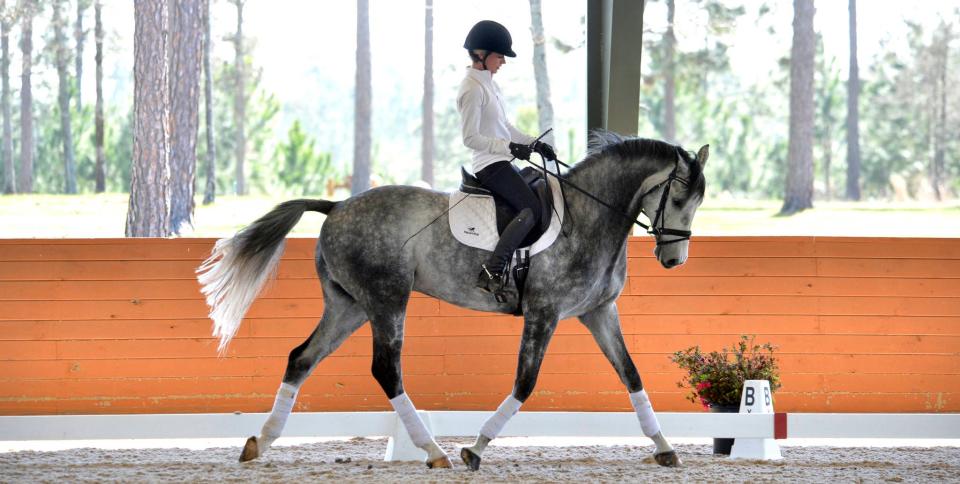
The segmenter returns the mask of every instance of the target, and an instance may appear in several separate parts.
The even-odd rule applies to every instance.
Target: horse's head
[[[666,268],[676,267],[686,262],[693,218],[704,197],[705,184],[703,169],[709,155],[709,145],[704,145],[694,157],[678,147],[676,153],[676,161],[646,179],[642,187],[641,211],[651,220],[650,233],[655,236],[656,242],[654,253],[660,263]]]

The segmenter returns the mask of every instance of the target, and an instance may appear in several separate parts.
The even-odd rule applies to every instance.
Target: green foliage
[[[455,106],[451,105],[435,113],[434,125],[435,129],[435,145],[434,168],[435,187],[441,189],[452,189],[458,187],[460,180],[460,165],[470,165],[471,155],[462,142],[460,116]]]
[[[63,145],[58,102],[48,103],[34,98],[34,114],[35,152],[34,161],[34,193],[62,193],[64,184]],[[131,161],[133,148],[132,109],[124,113],[110,107],[105,110],[104,163],[106,191],[123,192],[129,190]],[[96,155],[95,142],[95,118],[94,105],[88,102],[79,113],[76,109],[75,103],[71,102],[71,127],[77,167],[78,193],[92,193],[94,189]],[[14,156],[19,168],[19,122],[13,122]],[[19,120],[19,104],[15,104],[14,120]]]
[[[782,196],[787,160],[789,109],[789,52],[785,52],[772,76],[752,85],[743,85],[741,75],[731,70],[725,34],[733,29],[745,9],[726,6],[727,2],[678,0],[675,25],[686,25],[694,7],[707,10],[707,33],[699,50],[676,50],[675,87],[676,139],[685,144],[711,143],[712,163],[706,167],[710,190],[741,196],[776,198]],[[960,44],[948,40],[957,38],[957,24],[944,21],[929,33],[918,24],[908,24],[910,51],[904,56],[891,49],[871,62],[862,82],[860,105],[861,183],[864,197],[890,197],[890,176],[897,175],[911,182],[911,191],[931,172],[938,121],[935,107],[942,104],[935,91],[937,56],[949,48],[948,66],[960,65]],[[825,57],[821,38],[817,38],[814,153],[817,196],[842,193],[846,178],[846,80],[838,59]],[[656,138],[663,134],[665,51],[662,35],[644,35],[645,76],[641,88],[642,108],[640,134]],[[947,117],[943,180],[956,191],[960,185],[960,139],[951,134],[960,132],[960,97],[956,88],[947,90]],[[960,86],[960,69],[949,69],[947,86]],[[761,19],[771,11],[765,3],[757,11]],[[826,185],[828,159],[830,187]]]
[[[769,342],[761,345],[755,343],[755,337],[742,336],[736,345],[707,353],[703,353],[698,345],[674,353],[669,359],[687,372],[687,376],[677,384],[679,388],[689,387],[690,391],[686,398],[693,403],[701,403],[704,407],[737,405],[740,401],[744,380],[768,380],[772,393],[781,387],[777,362],[773,355],[775,348]]]
[[[287,141],[278,145],[275,156],[279,181],[287,191],[295,192],[303,196],[322,193],[324,189],[324,183],[334,173],[331,162],[332,154],[315,151],[315,140],[303,131],[299,119],[292,124],[288,132]]]
[[[861,107],[863,166],[863,191],[866,196],[891,196],[890,177],[896,175],[915,182],[930,172],[934,155],[934,139],[941,124],[937,116],[937,108],[943,104],[934,87],[938,82],[939,75],[938,62],[951,44],[949,39],[956,38],[955,25],[942,22],[929,34],[918,24],[909,23],[908,37],[910,50],[906,57],[891,50],[884,53],[872,63],[864,83]],[[955,107],[960,99],[956,86],[960,85],[960,70],[953,68],[947,70],[947,92],[948,114],[944,128],[946,134],[945,179],[953,181],[953,189],[957,190],[960,177],[960,146],[954,133],[960,132],[960,116],[956,115]],[[946,52],[948,65],[956,66],[960,59],[960,47],[955,46]],[[917,182],[910,185],[911,191],[915,190]]]
[[[693,51],[676,50],[674,59],[676,130],[676,139],[691,145],[711,144],[711,158],[718,161],[707,165],[707,172],[711,190],[740,194],[754,192],[759,182],[757,173],[763,170],[762,164],[769,147],[763,144],[764,139],[759,132],[770,108],[754,101],[759,93],[756,87],[749,88],[746,93],[735,73],[731,72],[726,35],[731,32],[740,16],[745,13],[743,7],[729,7],[720,2],[706,1],[678,2],[675,23],[684,24],[693,8],[705,8],[708,15],[707,30],[712,33],[701,48]],[[645,36],[644,59],[650,66],[641,88],[641,98],[645,102],[639,131],[647,137],[663,137],[665,104],[664,97],[666,51],[663,36]]]
[[[246,153],[245,168],[248,188],[251,193],[268,193],[277,185],[272,148],[273,125],[281,106],[272,94],[266,92],[262,86],[260,72],[254,69],[252,61],[248,56],[246,60],[246,72],[256,74],[248,77],[245,85],[247,102],[245,112]],[[216,147],[216,185],[218,194],[231,194],[235,192],[236,146],[238,141],[233,113],[235,72],[234,65],[223,61],[215,67],[213,84],[214,136]],[[206,160],[206,138],[203,134],[205,127],[201,126],[198,138],[198,160]],[[199,177],[203,170],[198,170]]]
[[[522,106],[518,109],[517,118],[514,125],[521,132],[530,134],[533,136],[539,136],[539,122],[538,113],[536,107],[527,105],[528,106]]]
[[[817,34],[816,39],[815,75],[814,84],[815,93],[814,144],[813,148],[816,179],[821,181],[823,193],[817,193],[818,196],[842,194],[846,175],[846,150],[839,149],[846,144],[845,120],[846,116],[846,85],[836,58],[827,59],[823,52],[823,40],[821,35]],[[831,186],[826,186],[828,163],[829,160],[829,178]]]

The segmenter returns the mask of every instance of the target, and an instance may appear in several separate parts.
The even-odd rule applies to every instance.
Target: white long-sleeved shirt
[[[472,150],[472,172],[476,173],[494,162],[508,160],[512,157],[509,148],[509,142],[528,144],[533,142],[536,138],[525,134],[516,129],[507,119],[500,90],[489,71],[482,71],[467,66],[466,75],[461,84],[457,99],[457,105],[461,118],[461,132],[464,145]]]

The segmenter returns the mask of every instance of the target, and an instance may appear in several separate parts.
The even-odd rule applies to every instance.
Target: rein
[[[676,163],[668,178],[649,189],[640,196],[639,201],[666,184],[666,187],[661,197],[657,211],[651,225],[646,224],[618,209],[560,175],[558,166],[558,173],[553,173],[546,169],[545,162],[542,168],[531,161],[524,160],[546,173],[555,178],[561,182],[561,196],[566,204],[566,199],[562,191],[563,184],[568,185],[604,207],[644,229],[646,233],[654,236],[658,245],[666,245],[690,239],[692,231],[674,229],[665,227],[665,220],[663,216],[671,185],[674,180],[688,186],[688,181],[676,176],[680,161],[678,156]],[[663,235],[675,236],[680,238],[664,241],[660,240]],[[570,170],[571,166],[559,160],[552,160]],[[545,136],[552,128],[546,131],[541,137]]]

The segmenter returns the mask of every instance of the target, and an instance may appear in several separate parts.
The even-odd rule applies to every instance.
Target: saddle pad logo
[[[476,230],[476,227],[467,227],[467,228],[463,230],[463,234],[470,235],[479,237],[480,233]]]

